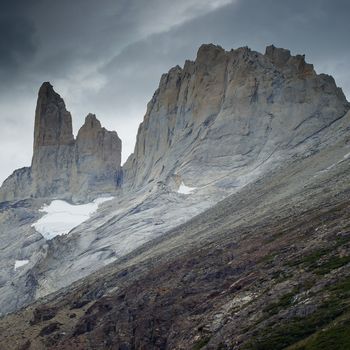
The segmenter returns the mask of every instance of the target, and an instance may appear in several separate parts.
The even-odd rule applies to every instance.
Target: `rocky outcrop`
[[[95,115],[89,114],[86,118],[84,124],[79,131],[77,137],[75,147],[75,169],[76,173],[75,177],[76,181],[75,187],[82,193],[87,192],[92,188],[100,189],[98,190],[108,192],[115,190],[116,186],[120,185],[122,178],[122,174],[120,166],[121,162],[121,141],[115,131],[109,131],[102,127]]]
[[[35,116],[34,139],[34,157],[33,162],[35,162],[36,153],[41,147],[70,145],[74,144],[74,138],[72,128],[72,121],[71,114],[66,109],[63,99],[53,90],[53,86],[48,82],[44,82],[39,90]]]
[[[162,76],[159,86],[148,105],[146,114],[138,132],[135,150],[123,167],[126,185],[139,187],[150,181],[168,182],[174,174],[180,175],[191,185],[204,185],[221,177],[230,172],[232,176],[237,178],[237,183],[241,185],[252,171],[279,152],[292,153],[294,149],[324,128],[345,115],[350,106],[341,90],[337,87],[332,77],[324,74],[317,75],[311,64],[307,64],[303,55],[292,56],[289,50],[268,46],[264,55],[245,47],[229,51],[211,44],[201,46],[194,62],[186,61],[183,68],[177,66]]]
[[[47,197],[53,195],[61,195],[65,196],[69,195],[70,189],[70,183],[72,175],[72,169],[74,158],[75,143],[72,128],[72,119],[70,114],[66,109],[64,101],[53,89],[50,83],[46,82],[41,87],[39,91],[37,105],[35,115],[34,140],[33,155],[31,168],[32,172],[33,185],[32,192],[34,196],[41,197]]]
[[[75,141],[72,130],[72,119],[70,114],[66,109],[64,101],[54,90],[50,82],[44,82],[39,90],[35,118],[33,157],[31,167],[17,170],[6,180],[0,190],[0,201],[6,201],[31,197],[43,198],[48,197],[65,198],[80,201],[101,193],[111,192],[115,191],[121,180],[121,141],[115,131],[111,132],[102,127],[96,116],[89,114],[86,118],[85,124],[80,129]]]

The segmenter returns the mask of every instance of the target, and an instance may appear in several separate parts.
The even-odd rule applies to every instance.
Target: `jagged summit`
[[[189,66],[194,63],[200,63],[209,64],[216,61],[217,56],[221,54],[239,53],[243,56],[252,53],[257,59],[261,53],[252,50],[247,46],[241,47],[227,51],[219,45],[211,43],[208,44],[202,44],[198,49],[195,61],[186,60],[183,69],[179,64],[173,67],[164,75],[168,75],[177,71],[187,71]],[[305,55],[298,54],[294,56],[292,55],[290,50],[277,47],[272,44],[266,47],[264,56],[270,59],[272,63],[280,68],[284,66],[291,65],[299,66],[299,70],[306,67],[310,73],[316,74],[313,69],[313,65],[305,62]]]
[[[68,145],[74,143],[74,138],[72,128],[72,121],[71,114],[66,109],[65,103],[59,94],[55,92],[52,85],[48,82],[44,82],[39,90],[35,115],[34,138],[34,154],[36,149],[41,146],[62,145]]]
[[[85,121],[83,126],[90,127],[91,129],[96,128],[101,128],[101,124],[99,120],[97,118],[95,114],[91,113],[90,113],[86,116]]]
[[[65,103],[59,94],[55,92],[52,85],[45,81],[39,89],[35,117],[33,155],[31,166],[14,172],[4,183],[0,191],[0,201],[26,198],[31,197],[50,197],[67,198],[75,200],[84,200],[95,193],[114,192],[118,186],[121,176],[121,141],[116,132],[109,131],[102,127],[95,115],[91,114],[87,116],[84,124],[79,131],[76,141],[73,136],[71,115],[66,109]]]
[[[268,46],[264,55],[245,47],[227,51],[218,45],[206,44],[199,48],[195,61],[186,61],[183,68],[179,66],[170,69],[168,73],[162,75],[159,86],[148,105],[145,117],[138,131],[137,140],[134,152],[124,166],[125,184],[136,187],[141,186],[150,181],[160,181],[167,182],[175,172],[190,183],[205,184],[233,171],[238,183],[243,184],[252,169],[258,169],[283,151],[291,153],[293,148],[307,140],[325,127],[346,114],[350,107],[341,89],[336,86],[333,78],[324,74],[316,74],[311,64],[306,63],[303,55],[292,56],[289,50]]]

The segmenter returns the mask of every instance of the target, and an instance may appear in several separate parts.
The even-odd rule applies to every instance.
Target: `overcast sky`
[[[268,44],[291,49],[293,54],[306,54],[306,60],[314,64],[317,71],[332,74],[350,99],[350,0],[130,0],[0,0],[0,166],[0,183],[16,168],[29,165],[31,160],[34,117],[37,91],[43,81],[50,81],[58,93],[64,98],[67,108],[72,114],[75,134],[89,112],[95,113],[106,128],[117,131],[123,142],[123,161],[133,151],[138,125],[142,121],[146,106],[158,84],[161,75],[176,64],[183,65],[185,59],[194,59],[198,48],[203,43],[216,43],[228,49],[244,46],[263,52]]]

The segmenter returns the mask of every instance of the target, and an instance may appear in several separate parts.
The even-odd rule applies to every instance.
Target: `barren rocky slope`
[[[316,73],[301,55],[292,56],[289,51],[269,46],[264,55],[245,48],[228,51],[211,44],[200,47],[195,62],[187,61],[183,68],[175,67],[162,77],[159,86],[148,106],[144,120],[139,129],[135,150],[121,170],[120,165],[120,141],[115,133],[104,130],[93,114],[89,114],[75,141],[71,134],[70,118],[63,101],[47,83],[42,86],[38,100],[32,167],[16,171],[1,187],[0,220],[1,249],[0,256],[0,315],[12,312],[40,298],[34,305],[1,319],[1,345],[36,349],[45,348],[182,349],[197,348],[282,348],[318,330],[339,315],[339,309],[347,311],[345,290],[344,301],[324,323],[313,323],[308,332],[291,336],[289,343],[273,344],[260,344],[264,329],[270,334],[269,325],[278,325],[277,319],[288,322],[311,316],[330,298],[331,304],[336,301],[327,284],[337,285],[346,274],[348,259],[347,233],[349,172],[349,104],[331,76]],[[39,209],[57,197],[74,201],[85,201],[103,194],[113,195],[114,199],[102,204],[92,217],[66,234],[47,241],[32,225],[43,215]],[[42,109],[43,98],[49,94],[49,108]],[[16,261],[27,261],[26,265],[16,269]],[[53,162],[46,177],[44,168]],[[272,314],[263,309],[269,305],[273,308]]]
[[[350,314],[349,265],[350,261],[349,204],[350,157],[349,116],[343,126],[346,133],[342,142],[309,156],[296,156],[287,166],[269,172],[265,177],[247,186],[209,210],[85,279],[18,312],[0,320],[0,345],[6,349],[228,349],[347,349],[349,344]]]

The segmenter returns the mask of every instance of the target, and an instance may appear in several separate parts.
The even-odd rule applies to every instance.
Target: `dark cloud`
[[[187,58],[194,59],[198,48],[202,43],[214,42],[228,49],[246,45],[261,52],[270,44],[291,49],[293,53],[305,53],[308,61],[314,63],[317,71],[332,74],[350,97],[350,48],[348,43],[350,4],[347,0],[182,0],[174,1],[162,0],[125,0],[105,0],[97,2],[93,0],[59,1],[33,0],[25,1],[15,0],[2,5],[0,20],[0,72],[8,72],[0,84],[0,120],[3,126],[0,135],[4,145],[12,150],[11,161],[7,151],[0,152],[0,162],[5,165],[0,173],[0,181],[16,166],[28,164],[30,160],[32,136],[28,131],[32,129],[36,92],[42,81],[50,80],[64,98],[73,115],[76,131],[87,112],[95,112],[106,127],[117,130],[123,140],[125,153],[124,158],[132,151],[138,126],[142,119],[148,102],[157,86],[161,74],[176,64],[182,64]],[[13,136],[14,125],[20,130],[21,144]]]
[[[34,38],[35,30],[33,23],[25,18],[21,17],[15,17],[3,14],[0,17],[0,76],[3,81],[11,78],[11,76],[21,70],[21,65],[26,63],[33,58],[36,51],[36,47]]]

